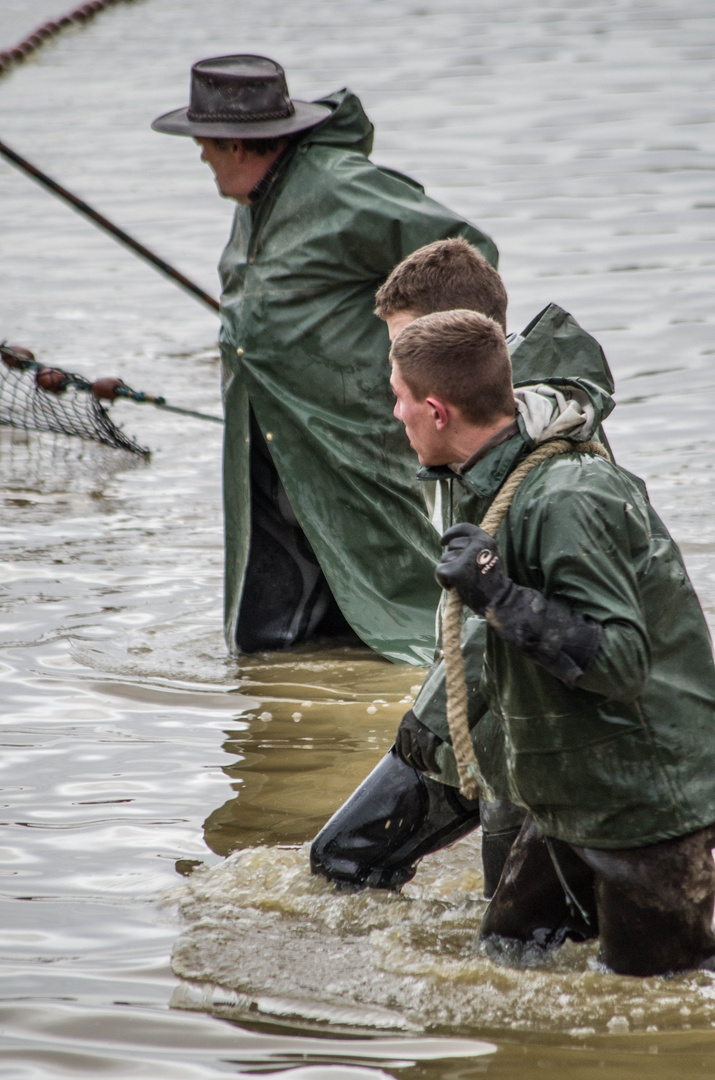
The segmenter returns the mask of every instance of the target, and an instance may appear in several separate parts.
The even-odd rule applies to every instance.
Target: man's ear
[[[443,431],[448,425],[452,417],[453,409],[448,403],[433,395],[429,395],[425,400],[432,411],[432,416],[435,423],[436,430]]]

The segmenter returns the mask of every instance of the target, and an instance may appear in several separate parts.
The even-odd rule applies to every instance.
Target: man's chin
[[[423,449],[422,450],[415,446],[408,434],[408,440],[412,449],[415,453],[421,466],[432,467],[451,463],[453,459],[443,452],[441,453],[435,450]]]
[[[418,460],[421,466],[428,467],[434,467],[447,464],[449,463],[444,460],[442,456],[438,456],[427,454],[423,454],[417,451]]]

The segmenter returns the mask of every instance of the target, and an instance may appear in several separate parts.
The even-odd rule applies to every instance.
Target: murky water
[[[306,842],[385,750],[421,672],[387,665],[366,653],[302,653],[237,665],[225,658],[220,631],[221,585],[220,427],[120,402],[112,415],[154,453],[149,462],[59,437],[0,432],[2,504],[2,754],[0,1073],[13,1077],[287,1075],[297,1080],[394,1077],[516,1080],[549,1072],[554,1077],[689,1078],[711,1076],[715,1051],[715,985],[708,975],[642,982],[599,972],[592,947],[567,946],[543,968],[516,972],[480,957],[473,946],[483,906],[475,838],[427,861],[403,896],[342,894],[307,875]],[[617,379],[619,403],[608,430],[620,461],[646,478],[654,502],[681,544],[712,626],[715,622],[713,287],[715,283],[715,12],[706,0],[555,3],[272,0],[254,6],[225,0],[145,0],[123,5],[58,40],[0,82],[1,137],[215,294],[215,264],[228,230],[231,206],[220,201],[191,141],[158,136],[147,128],[152,117],[186,100],[190,62],[233,49],[268,53],[285,64],[295,96],[316,96],[347,83],[359,93],[377,127],[375,158],[419,177],[432,193],[485,227],[499,242],[515,330],[554,299],[602,340]],[[33,347],[39,359],[93,376],[114,374],[177,405],[214,413],[219,409],[215,316],[0,162],[1,337]],[[0,48],[60,10],[53,0],[2,0]]]

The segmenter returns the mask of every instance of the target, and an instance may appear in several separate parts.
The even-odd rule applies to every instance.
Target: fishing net
[[[81,376],[55,368],[44,367],[36,362],[28,350],[2,344],[0,351],[0,424],[29,431],[39,431],[74,436],[142,455],[148,454],[149,450],[124,433],[110,418],[106,409],[101,403],[100,397],[111,399],[117,395],[120,380],[101,380],[91,383]]]

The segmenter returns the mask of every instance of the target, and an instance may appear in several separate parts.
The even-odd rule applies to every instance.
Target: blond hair
[[[515,409],[510,359],[503,331],[497,322],[474,311],[461,309],[435,313],[420,317],[408,325],[397,335],[390,352],[390,361],[398,366],[400,374],[415,398],[422,402],[430,394],[438,395],[457,408],[470,423],[485,424],[513,414]]]
[[[376,294],[375,314],[384,319],[398,311],[411,311],[420,316],[436,312],[458,309],[475,310],[495,320],[506,330],[507,293],[501,277],[476,248],[460,237],[430,243],[416,250],[396,266]]]

